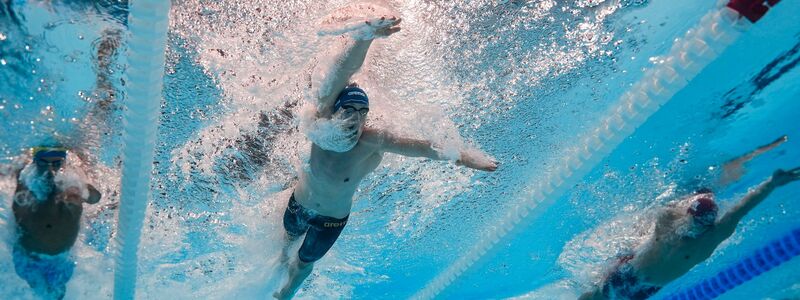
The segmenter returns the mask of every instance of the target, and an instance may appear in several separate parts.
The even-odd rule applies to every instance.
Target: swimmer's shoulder
[[[4,163],[0,162],[0,176],[9,176],[13,175],[18,178],[21,171],[30,160],[30,155],[26,153],[10,158],[8,162]]]
[[[393,136],[390,132],[384,129],[377,128],[366,125],[359,140],[359,142],[374,149],[379,150],[384,148],[385,144],[391,140]]]

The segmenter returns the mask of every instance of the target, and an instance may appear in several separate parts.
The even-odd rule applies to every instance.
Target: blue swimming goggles
[[[62,147],[32,147],[31,152],[33,157],[33,161],[38,167],[45,168],[52,167],[55,171],[61,168],[67,156],[67,149]]]

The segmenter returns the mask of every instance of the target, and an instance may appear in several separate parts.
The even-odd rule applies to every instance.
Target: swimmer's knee
[[[313,263],[322,258],[323,255],[309,254],[302,251],[298,252],[298,264],[301,265],[313,265]]]
[[[314,262],[305,262],[301,260],[298,260],[298,267],[299,269],[304,271],[308,271],[312,270],[314,266]]]

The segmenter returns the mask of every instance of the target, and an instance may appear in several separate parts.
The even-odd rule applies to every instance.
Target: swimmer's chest
[[[48,253],[55,253],[60,252],[71,247],[77,237],[80,226],[80,220],[82,208],[78,206],[54,201],[53,199],[49,199],[48,201],[27,206],[23,206],[13,205],[14,213],[17,224],[19,226],[22,240],[26,247],[37,252]]]
[[[369,147],[358,145],[353,149],[342,153],[327,151],[314,147],[311,154],[310,161],[310,166],[314,177],[325,177],[328,181],[355,184],[380,165],[383,157],[381,153],[375,151]]]
[[[693,267],[706,259],[713,253],[713,249],[709,250],[702,246],[702,242],[696,239],[686,238],[679,238],[672,241],[658,241],[653,246],[651,252],[646,255],[646,260],[641,262],[645,267],[641,269],[645,271],[648,282],[660,284],[665,284],[683,275]]]

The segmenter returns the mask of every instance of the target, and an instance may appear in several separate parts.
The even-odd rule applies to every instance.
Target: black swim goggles
[[[353,106],[349,105],[345,105],[341,107],[341,108],[345,110],[346,113],[351,114],[357,112],[363,117],[364,116],[366,116],[369,111],[369,108],[365,107],[360,109],[357,109]]]

